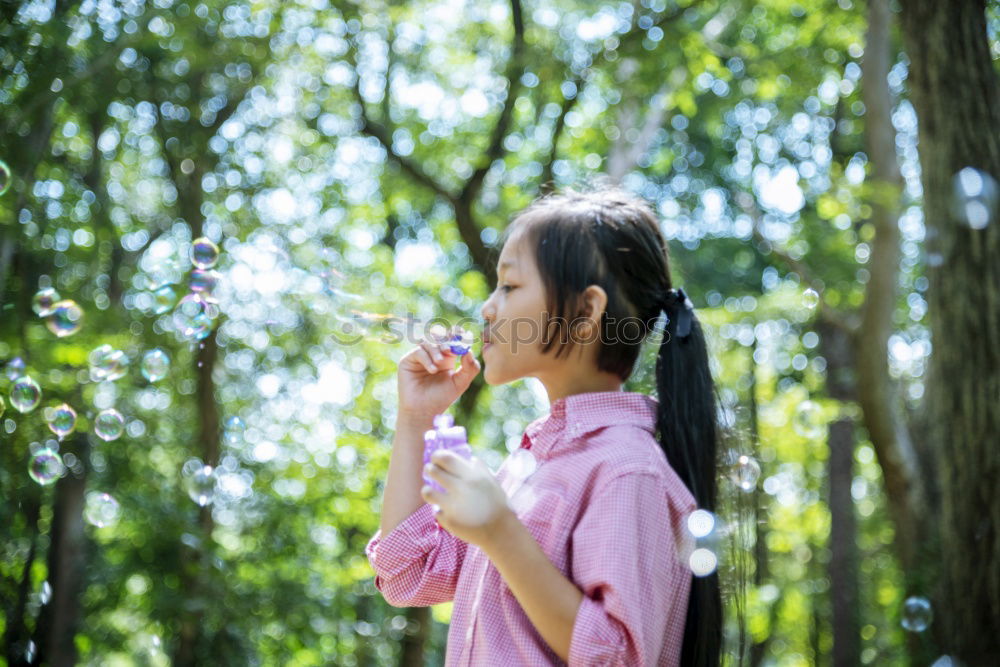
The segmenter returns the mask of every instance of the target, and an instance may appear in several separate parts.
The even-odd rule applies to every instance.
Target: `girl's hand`
[[[461,366],[455,370],[455,356],[448,347],[426,336],[419,346],[410,351],[400,360],[397,377],[399,412],[429,417],[443,413],[468,387],[482,367],[471,351],[461,357]]]
[[[440,508],[436,515],[438,523],[456,537],[471,544],[484,548],[497,529],[512,512],[507,502],[506,494],[492,472],[483,461],[474,456],[470,461],[448,450],[438,450],[431,456],[431,463],[424,468],[427,474],[445,489],[445,493],[438,492],[429,485],[422,486],[421,496],[427,502]]]

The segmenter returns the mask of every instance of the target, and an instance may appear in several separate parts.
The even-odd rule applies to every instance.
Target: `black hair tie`
[[[662,302],[662,310],[666,313],[669,324],[671,311],[676,310],[677,325],[676,330],[677,336],[682,339],[687,338],[691,332],[693,320],[693,312],[694,308],[693,304],[682,288],[672,288],[666,292]]]

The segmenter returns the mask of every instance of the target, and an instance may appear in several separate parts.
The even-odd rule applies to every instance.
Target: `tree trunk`
[[[863,408],[863,418],[883,472],[889,507],[896,530],[896,549],[905,572],[912,572],[917,564],[917,552],[921,539],[921,524],[926,512],[926,494],[917,452],[906,426],[905,416],[897,387],[888,374],[888,340],[893,331],[893,315],[896,308],[900,252],[900,234],[897,222],[902,180],[895,152],[895,130],[891,122],[892,103],[887,81],[890,61],[890,13],[888,0],[871,0],[866,49],[862,65],[864,102],[866,109],[865,143],[871,166],[872,197],[870,222],[875,230],[869,267],[870,275],[862,308],[862,325],[856,343],[859,400]]]
[[[860,651],[857,527],[851,488],[853,480],[853,458],[855,445],[854,422],[848,418],[841,418],[830,425],[828,435],[829,456],[828,463],[829,494],[828,503],[831,515],[829,576],[832,613],[832,632],[833,636],[832,665],[836,667],[861,664]],[[818,328],[823,356],[827,359],[827,391],[831,397],[843,402],[852,402],[858,400],[858,387],[852,370],[857,364],[852,337],[841,328],[821,322]]]
[[[919,144],[928,246],[928,317],[934,349],[928,365],[925,396],[929,427],[925,435],[937,457],[934,467],[940,492],[939,524],[941,541],[940,576],[934,618],[948,652],[970,665],[991,664],[1000,653],[1000,499],[995,483],[1000,473],[1000,409],[996,400],[1000,394],[1000,221],[995,218],[980,229],[964,223],[952,208],[953,177],[968,166],[1000,178],[1000,87],[988,47],[984,0],[902,0],[901,5],[905,43],[910,60],[909,81],[919,124]],[[915,590],[907,593],[928,595],[932,590]]]
[[[430,607],[415,607],[406,609],[404,613],[407,620],[407,628],[401,641],[401,651],[399,667],[423,667],[425,647],[429,638],[432,619]]]
[[[832,621],[833,639],[832,662],[835,667],[860,665],[860,635],[858,619],[857,540],[857,531],[851,487],[853,479],[853,455],[854,445],[853,422],[849,419],[840,419],[831,424],[829,431],[829,507],[831,514],[830,546],[831,554],[829,569],[832,604]]]
[[[38,651],[34,664],[43,664],[57,667],[75,665],[77,660],[75,637],[79,621],[85,557],[84,546],[83,506],[86,481],[86,466],[82,466],[80,475],[70,471],[56,483],[50,544],[48,548],[47,575],[51,590],[51,598],[42,611],[35,633],[35,642]],[[89,458],[86,434],[77,434],[73,439],[73,455],[84,461]]]

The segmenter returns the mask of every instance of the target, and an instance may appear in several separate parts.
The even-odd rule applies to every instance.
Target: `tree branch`
[[[515,105],[521,86],[521,79],[524,73],[524,25],[520,0],[511,0],[511,5],[514,33],[510,59],[507,65],[505,76],[507,83],[507,95],[503,107],[492,132],[491,140],[481,164],[477,167],[463,188],[459,198],[471,203],[479,194],[485,177],[493,163],[504,155],[503,140],[509,128]],[[465,239],[468,246],[469,240]]]
[[[576,104],[582,92],[582,88],[587,79],[587,71],[571,80],[576,87],[578,93],[571,98],[564,98],[553,132],[549,155],[542,172],[539,183],[539,191],[544,194],[550,192],[554,189],[553,168],[554,162],[558,153],[558,144],[565,127],[565,121],[566,117]]]
[[[807,285],[814,286],[818,291],[823,283],[814,274],[811,268],[805,263],[776,248],[772,242],[764,236],[760,230],[762,214],[751,194],[746,192],[737,192],[735,198],[742,210],[750,216],[753,224],[752,236],[755,241],[767,248],[791,270],[798,274]],[[859,328],[858,316],[854,313],[846,313],[828,304],[821,297],[818,304],[818,317],[837,328],[843,329],[847,334],[854,336]]]

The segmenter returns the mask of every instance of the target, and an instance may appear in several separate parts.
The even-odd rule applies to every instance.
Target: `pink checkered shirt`
[[[531,458],[514,451],[496,474],[512,507],[553,564],[585,594],[574,622],[568,665],[678,666],[692,576],[679,555],[693,548],[684,524],[696,504],[692,496],[670,465],[654,437],[657,402],[653,397],[631,392],[596,392],[573,395],[554,401],[549,414],[528,425],[520,446],[533,454],[538,466],[524,482],[517,472],[515,457]],[[493,564],[479,548],[457,539],[437,524],[431,506],[425,503],[386,536],[377,531],[365,549],[376,575],[375,585],[393,606],[426,606],[454,600],[446,653],[446,666],[564,665],[540,635]]]

